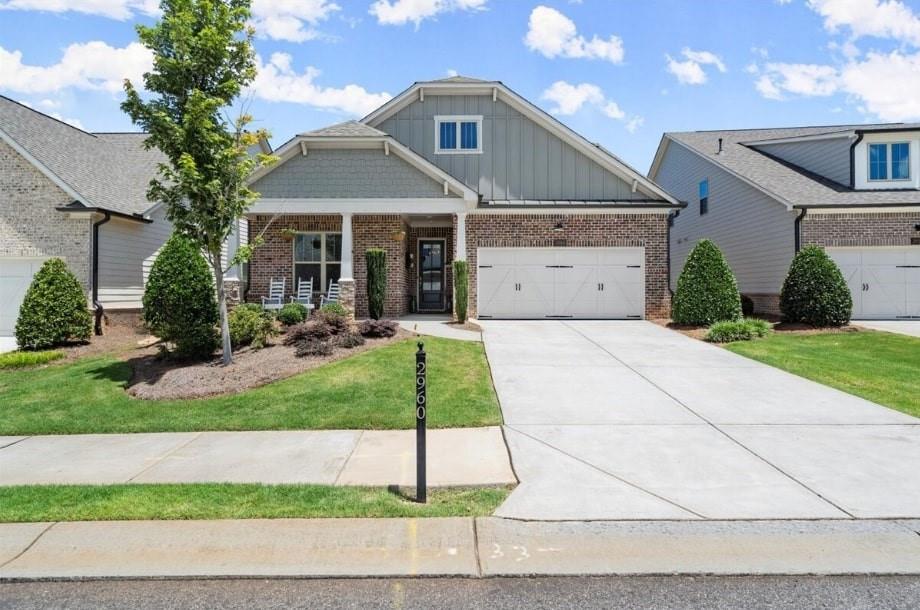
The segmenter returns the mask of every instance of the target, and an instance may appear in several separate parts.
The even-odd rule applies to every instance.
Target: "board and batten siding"
[[[710,238],[723,252],[736,277],[741,293],[772,295],[778,294],[794,254],[794,213],[780,203],[736,177],[675,142],[670,142],[654,180],[673,195],[689,204],[674,220],[670,238],[671,256],[671,284],[673,290],[690,250],[700,239]],[[701,216],[699,212],[698,183],[707,177],[710,183],[708,213]]]
[[[493,101],[491,96],[465,95],[426,95],[424,101],[415,101],[376,126],[482,195],[484,200],[521,200],[526,199],[549,200],[629,200],[645,197],[640,193],[632,193],[631,184],[605,169],[568,144],[502,101]],[[463,115],[482,116],[481,154],[435,154],[435,117],[439,115]]]
[[[793,164],[843,185],[848,185],[850,180],[850,150],[851,140],[846,137],[839,138],[754,146],[753,148]]]

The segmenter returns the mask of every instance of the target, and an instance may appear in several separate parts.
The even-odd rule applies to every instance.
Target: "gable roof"
[[[27,107],[4,96],[0,96],[0,138],[22,155],[84,207],[102,209],[133,216],[145,213],[155,205],[146,199],[147,184],[156,174],[157,164],[165,159],[157,149],[144,149],[145,133],[89,133]]]
[[[361,119],[362,123],[375,127],[400,110],[426,94],[439,95],[449,94],[490,95],[496,100],[501,100],[612,173],[627,182],[632,183],[652,200],[676,207],[682,207],[679,201],[614,154],[597,143],[591,142],[499,81],[489,81],[459,76],[432,81],[418,81],[371,113]]]
[[[672,132],[664,134],[649,173],[651,179],[655,179],[668,146],[675,144],[682,146],[727,171],[790,208],[799,207],[853,207],[904,205],[920,205],[920,191],[912,189],[856,190],[828,179],[757,149],[756,145],[830,137],[857,137],[862,133],[920,129],[918,124],[883,124],[879,125],[851,125],[685,132]],[[719,139],[722,139],[722,152],[719,154]]]
[[[336,124],[303,133],[298,135],[310,137],[311,136],[346,137],[365,137],[388,136],[385,132],[379,130],[355,120],[348,121]]]

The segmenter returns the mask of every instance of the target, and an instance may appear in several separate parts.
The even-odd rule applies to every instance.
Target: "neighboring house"
[[[250,186],[261,195],[248,214],[251,235],[265,238],[251,260],[249,301],[267,295],[270,279],[285,279],[288,294],[300,278],[313,278],[315,293],[324,292],[332,281],[340,282],[343,302],[361,316],[367,315],[365,251],[372,247],[386,250],[388,290],[384,315],[395,316],[411,311],[443,312],[452,310],[452,260],[470,261],[469,309],[480,318],[625,318],[666,317],[669,313],[667,216],[680,206],[677,200],[607,151],[583,138],[497,81],[456,78],[417,83],[363,119],[297,135],[275,152],[280,162],[255,172]]]
[[[145,282],[155,256],[172,231],[163,208],[146,200],[146,189],[163,157],[157,150],[144,149],[145,133],[87,133],[0,95],[0,338],[12,336],[22,299],[36,270],[50,257],[62,258],[87,292],[88,299],[97,312],[139,312]],[[239,270],[232,270],[227,279],[238,280]]]
[[[663,136],[648,177],[690,205],[674,217],[671,233],[671,275],[672,287],[692,246],[700,239],[710,238],[722,249],[737,278],[741,292],[752,297],[759,311],[777,314],[780,290],[795,251],[809,243],[823,247],[841,268],[853,296],[855,319],[920,318],[920,124],[888,124],[669,133]]]

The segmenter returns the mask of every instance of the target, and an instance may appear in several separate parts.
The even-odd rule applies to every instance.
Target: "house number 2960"
[[[425,419],[426,415],[427,396],[426,395],[426,362],[418,360],[416,368],[416,413],[417,419]]]

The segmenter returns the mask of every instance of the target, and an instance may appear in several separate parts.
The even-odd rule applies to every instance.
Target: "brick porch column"
[[[355,285],[353,267],[353,261],[354,257],[353,248],[352,213],[342,213],[342,225],[341,230],[342,242],[341,246],[342,252],[339,283],[340,287],[340,302],[353,316],[355,312]]]

